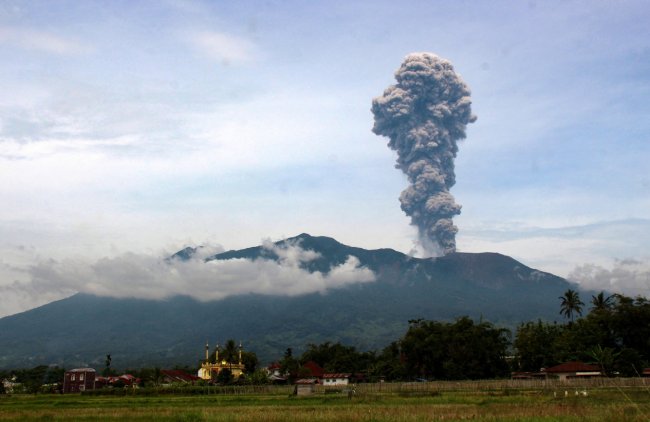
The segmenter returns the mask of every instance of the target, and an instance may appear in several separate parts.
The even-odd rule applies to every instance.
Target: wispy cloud
[[[0,27],[0,44],[5,44],[29,50],[35,50],[57,55],[77,55],[92,52],[92,48],[88,45],[80,41],[48,32],[28,28],[10,27]]]
[[[575,226],[558,224],[553,227],[543,227],[519,224],[508,220],[498,223],[489,223],[483,228],[478,226],[462,228],[460,245],[465,252],[495,251],[511,256],[527,265],[565,277],[576,269],[576,263],[596,263],[607,268],[615,264],[613,257],[618,257],[624,260],[641,259],[640,252],[646,250],[646,246],[650,240],[650,219],[624,219],[624,220],[602,221]]]
[[[16,282],[0,287],[2,302],[9,300],[19,300],[24,303],[32,300],[34,304],[42,294],[50,300],[67,296],[79,292],[121,298],[129,297],[158,300],[178,295],[187,295],[199,300],[216,300],[235,295],[254,293],[258,294],[293,296],[317,292],[323,293],[330,289],[356,283],[373,282],[376,275],[370,270],[361,266],[357,257],[349,256],[345,262],[331,268],[327,273],[315,272],[311,273],[301,268],[303,264],[319,257],[319,253],[303,249],[297,244],[280,247],[268,241],[263,246],[279,257],[278,261],[266,259],[238,259],[205,261],[205,257],[223,249],[219,247],[203,248],[189,260],[166,259],[167,254],[159,256],[131,253],[125,253],[113,258],[104,258],[92,263],[82,259],[50,260],[42,261],[27,270],[31,280],[25,283]]]
[[[229,65],[234,65],[243,64],[254,60],[257,53],[257,49],[254,43],[246,39],[223,33],[210,31],[200,31],[191,33],[187,37],[188,40],[199,53],[211,59],[220,61],[224,64]]]

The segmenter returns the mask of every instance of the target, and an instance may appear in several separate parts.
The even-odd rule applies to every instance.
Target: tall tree
[[[468,317],[461,317],[453,323],[430,321],[415,321],[410,324],[407,332],[398,345],[402,347],[398,357],[404,360],[406,375],[411,378],[461,379],[479,379],[505,376],[509,369],[505,358],[509,344],[509,333],[507,329],[498,328],[487,322],[476,323]]]
[[[286,349],[283,359],[280,362],[280,371],[283,376],[287,375],[291,381],[298,375],[299,366],[299,361],[293,357],[293,351],[291,347]]]
[[[226,341],[223,352],[223,357],[229,365],[231,374],[232,372],[232,365],[238,358],[238,349],[236,343],[232,338]]]
[[[605,293],[602,291],[595,296],[592,296],[591,303],[593,306],[593,310],[604,311],[610,309],[612,305],[612,296],[605,296]]]
[[[560,313],[573,322],[574,320],[574,315],[582,316],[582,307],[585,304],[580,300],[579,295],[575,290],[569,289],[563,294],[565,295],[558,297],[561,301],[561,306]]]
[[[112,359],[110,354],[107,354],[106,357],[104,370],[102,372],[102,376],[107,377],[115,374],[111,367]]]
[[[516,352],[517,361],[519,370],[524,371],[540,371],[541,368],[549,367],[558,363],[556,350],[558,338],[561,336],[563,327],[554,323],[547,323],[539,320],[536,322],[530,322],[522,323],[517,329],[514,345]]]

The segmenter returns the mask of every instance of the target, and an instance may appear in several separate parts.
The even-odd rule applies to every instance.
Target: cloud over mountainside
[[[579,282],[582,289],[601,290],[635,296],[640,295],[646,297],[650,297],[650,261],[644,261],[627,259],[617,261],[611,270],[594,264],[587,264],[579,266],[572,271],[567,278],[572,281]]]
[[[224,260],[210,259],[217,251],[213,248],[199,248],[187,259],[131,253],[126,253],[113,258],[106,258],[93,262],[72,259],[43,261],[30,268],[31,281],[27,283],[16,283],[2,288],[2,293],[17,296],[35,294],[57,294],[61,297],[78,292],[121,298],[163,299],[177,295],[187,295],[202,301],[216,300],[235,295],[253,293],[257,294],[294,296],[309,293],[320,292],[354,283],[371,282],[375,280],[374,272],[360,265],[357,257],[349,256],[345,262],[332,268],[327,272],[309,272],[301,266],[319,257],[317,252],[302,249],[298,243],[288,243],[277,245],[265,240],[263,247],[278,257],[277,261],[263,258],[253,260],[240,258]]]

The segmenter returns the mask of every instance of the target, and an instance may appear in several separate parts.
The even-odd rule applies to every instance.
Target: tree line
[[[608,296],[603,292],[591,297],[589,310],[583,318],[584,305],[577,291],[569,289],[560,298],[560,314],[567,318],[565,323],[534,321],[521,323],[513,333],[490,322],[462,317],[452,322],[430,321],[421,319],[411,320],[403,337],[391,343],[381,351],[359,352],[353,347],[337,343],[309,344],[302,356],[294,357],[289,348],[280,362],[282,371],[294,378],[309,375],[302,365],[309,361],[315,362],[329,372],[362,373],[369,380],[385,379],[389,381],[428,379],[452,380],[457,379],[485,379],[509,377],[513,371],[534,372],[565,362],[578,360],[599,365],[606,376],[639,376],[645,367],[650,366],[650,301],[643,297],[632,298],[618,294]]]
[[[650,366],[650,301],[643,297],[632,298],[618,294],[608,296],[603,292],[591,297],[589,312],[582,318],[582,312],[585,305],[574,290],[568,290],[561,298],[561,312],[569,321],[565,324],[550,323],[540,321],[523,323],[517,328],[517,332],[513,345],[516,352],[516,368],[523,371],[535,371],[567,361],[578,360],[595,363],[601,366],[606,375],[639,376],[644,368]]]
[[[295,356],[290,347],[279,361],[281,371],[290,381],[312,375],[303,364],[313,361],[327,372],[359,374],[369,381],[383,379],[387,381],[509,378],[511,371],[535,372],[564,362],[576,360],[598,364],[607,376],[639,376],[645,367],[650,366],[650,301],[643,297],[633,298],[618,294],[608,296],[603,292],[591,297],[588,312],[583,316],[586,306],[576,291],[569,289],[560,298],[560,314],[567,318],[565,323],[539,321],[522,322],[514,332],[484,320],[475,321],[465,316],[450,322],[419,319],[410,320],[405,334],[379,351],[359,351],[354,347],[338,343],[308,344],[301,355]],[[0,371],[0,379],[12,377],[29,386],[29,391],[36,391],[40,385],[62,379],[63,369],[41,366],[27,370]],[[245,375],[237,381],[230,377],[218,380],[223,384],[234,383],[262,384],[270,382],[265,373],[258,368],[257,356],[252,352],[243,352],[242,360],[246,367]],[[126,370],[150,385],[159,384],[161,376],[159,367]],[[225,349],[222,355],[234,361],[235,346]],[[109,356],[107,356],[106,375],[113,373]],[[196,373],[196,367],[184,366],[185,372]]]

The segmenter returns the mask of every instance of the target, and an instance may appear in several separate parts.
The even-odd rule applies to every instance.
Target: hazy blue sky
[[[31,284],[34,265],[67,260],[93,262],[130,253],[158,256],[189,244],[219,244],[230,250],[304,233],[331,236],[344,243],[367,248],[389,247],[409,253],[416,233],[400,209],[397,196],[408,185],[384,139],[372,133],[371,101],[393,82],[393,74],[408,53],[428,50],[450,60],[472,90],[473,110],[479,119],[469,129],[456,160],[457,185],[450,190],[464,209],[456,220],[458,251],[508,254],[530,266],[564,276],[574,272],[593,288],[612,285],[628,292],[648,294],[650,229],[650,4],[645,1],[173,1],[0,1],[0,294],[0,315],[18,311],[61,295]]]

